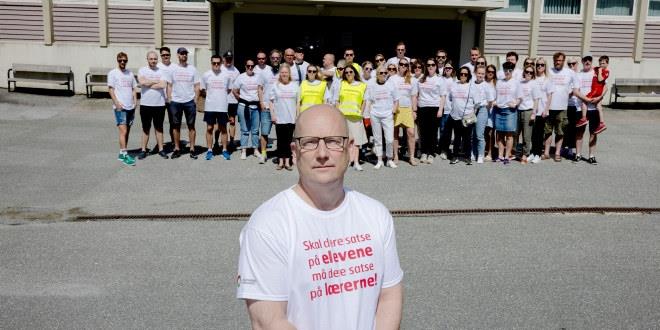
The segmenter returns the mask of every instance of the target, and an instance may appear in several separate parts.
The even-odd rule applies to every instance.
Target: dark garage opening
[[[248,14],[235,14],[234,41],[237,67],[242,71],[245,59],[255,57],[258,50],[262,49],[267,52],[275,48],[282,50],[301,46],[306,49],[305,60],[312,63],[321,64],[321,58],[326,52],[335,53],[337,61],[342,58],[345,47],[354,47],[356,54],[355,62],[360,63],[366,60],[372,61],[376,53],[382,53],[387,58],[394,56],[396,44],[400,41],[406,42],[407,57],[416,57],[422,60],[434,55],[436,50],[442,48],[448,51],[449,58],[456,62],[460,51],[461,29],[461,21],[450,20],[406,19],[350,17],[307,16]]]

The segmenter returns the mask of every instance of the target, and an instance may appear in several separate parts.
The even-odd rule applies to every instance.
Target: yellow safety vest
[[[324,98],[327,86],[327,81],[322,81],[315,85],[311,84],[309,81],[305,80],[301,83],[300,90],[300,113],[306,110],[313,105],[324,104]]]
[[[347,117],[351,117],[354,119],[358,119],[362,118],[361,110],[365,92],[367,87],[365,83],[360,82],[354,85],[349,83],[346,81],[342,81],[340,87],[338,102],[338,109]]]

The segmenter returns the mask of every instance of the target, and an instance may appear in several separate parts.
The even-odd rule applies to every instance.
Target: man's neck
[[[181,62],[180,61],[179,66],[184,67],[188,66],[187,65],[187,62]]]
[[[162,62],[162,64],[166,66],[170,66],[171,64],[171,62],[166,62],[168,63]]]
[[[304,201],[313,207],[322,211],[330,211],[336,209],[341,204],[345,197],[342,180],[337,181],[332,183],[319,185],[299,181],[297,185],[293,189]]]

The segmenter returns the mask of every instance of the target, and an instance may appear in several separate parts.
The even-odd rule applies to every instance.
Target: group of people
[[[476,47],[471,49],[469,62],[456,68],[444,49],[425,59],[407,58],[405,44],[401,42],[396,45],[396,55],[388,59],[381,53],[361,64],[355,63],[355,49],[346,48],[342,59],[336,62],[334,54],[325,54],[320,65],[306,62],[303,48],[257,52],[256,59],[246,59],[243,73],[236,68],[231,51],[211,57],[211,69],[200,76],[195,67],[188,63],[188,50],[182,47],[177,49],[178,63],[171,63],[171,51],[167,46],[147,53],[147,65],[139,70],[136,81],[132,72],[126,68],[127,54],[117,54],[118,67],[108,73],[108,84],[119,132],[120,151],[118,159],[128,165],[135,165],[136,159],[127,153],[127,142],[137,103],[137,83],[141,90],[140,115],[143,132],[138,160],[147,157],[149,136],[153,123],[157,144],[152,153],[174,159],[181,156],[180,129],[184,114],[189,136],[189,157],[196,159],[195,146],[196,104],[203,99],[207,149],[204,159],[213,160],[217,147],[222,146],[222,158],[229,160],[233,150],[237,116],[240,126],[240,159],[247,159],[249,149],[264,164],[267,157],[268,137],[274,124],[276,132],[277,169],[292,169],[292,148],[296,118],[313,105],[328,104],[337,107],[346,118],[352,144],[348,151],[353,169],[363,171],[361,163],[369,146],[376,159],[374,169],[385,167],[397,168],[400,158],[406,157],[410,165],[433,164],[436,155],[454,165],[462,161],[468,165],[489,161],[507,164],[518,159],[522,164],[539,162],[543,159],[562,160],[562,150],[566,148],[566,156],[574,162],[584,160],[596,165],[595,152],[598,134],[605,130],[601,102],[606,90],[609,58],[601,55],[597,68],[592,67],[593,57],[588,54],[581,57],[582,69],[578,68],[578,58],[568,58],[561,52],[554,53],[552,68],[547,68],[544,58],[526,58],[518,69],[518,53],[509,52],[500,68],[487,62]],[[163,122],[167,112],[173,149],[169,156],[163,146]],[[583,157],[582,145],[587,124],[590,132],[588,156]],[[341,143],[339,137],[324,143]],[[553,136],[555,149],[552,155]]]

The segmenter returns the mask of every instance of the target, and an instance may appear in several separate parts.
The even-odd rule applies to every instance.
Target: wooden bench
[[[70,66],[50,65],[41,65],[27,64],[13,63],[11,68],[7,71],[8,85],[8,91],[11,92],[11,84],[14,83],[14,91],[16,88],[16,82],[22,82],[48,84],[66,85],[68,90],[75,91],[74,80],[73,73]]]
[[[107,86],[107,75],[111,68],[95,67],[91,67],[85,77],[86,85],[86,95],[89,99],[92,95],[94,87],[103,86]]]
[[[103,87],[107,86],[107,75],[113,68],[97,67],[90,67],[89,72],[85,75],[86,85],[86,94],[88,98],[91,98],[93,92],[93,88],[96,87],[103,86]],[[137,81],[137,76],[138,70],[129,68],[134,75]],[[139,82],[138,87],[139,89]]]
[[[613,87],[613,93],[615,98],[614,103],[617,103],[619,97],[660,97],[660,79],[627,78],[616,78]]]

